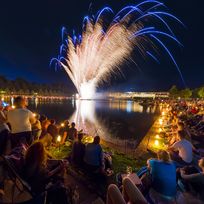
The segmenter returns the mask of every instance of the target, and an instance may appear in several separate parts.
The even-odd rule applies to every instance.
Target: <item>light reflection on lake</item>
[[[68,119],[75,122],[78,130],[83,129],[84,132],[93,136],[97,134],[101,136],[103,140],[119,145],[121,145],[124,141],[128,141],[133,145],[131,146],[135,146],[138,142],[147,132],[153,123],[158,113],[158,108],[155,106],[143,106],[138,103],[134,101],[105,100],[68,100],[66,101],[40,102],[36,103],[30,103],[29,108],[35,112],[37,112],[41,114],[45,114],[48,118],[52,118],[56,119],[58,123],[62,122],[63,120]]]

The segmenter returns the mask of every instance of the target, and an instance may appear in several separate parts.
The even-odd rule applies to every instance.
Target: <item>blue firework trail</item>
[[[160,62],[157,57],[154,56],[151,52],[147,51],[146,53],[155,61],[159,64],[160,64]]]
[[[186,87],[186,83],[184,79],[180,69],[176,61],[171,53],[164,43],[157,37],[155,35],[151,34],[151,37],[153,37],[166,51],[170,57],[176,67],[178,71],[182,81],[185,87]]]
[[[99,11],[98,11],[96,15],[85,16],[82,23],[82,30],[81,34],[78,34],[74,31],[72,35],[68,35],[67,29],[63,26],[62,31],[62,44],[60,48],[60,56],[52,59],[50,63],[64,68],[80,94],[85,89],[84,84],[89,87],[93,91],[98,84],[107,80],[110,75],[120,73],[120,65],[126,60],[130,60],[130,54],[136,47],[142,52],[142,56],[149,56],[159,64],[159,59],[151,53],[155,53],[155,45],[159,48],[164,49],[175,66],[184,85],[186,85],[183,75],[176,61],[165,42],[166,39],[171,40],[181,46],[182,45],[175,35],[168,21],[176,22],[185,27],[182,21],[168,11],[166,5],[162,2],[158,0],[144,0],[134,5],[129,5],[123,8],[114,15],[114,11],[109,7],[105,7]],[[106,19],[106,14],[109,20],[112,15],[112,21],[108,24],[103,20]]]
[[[100,11],[98,12],[96,22],[97,23],[101,17],[104,12],[110,13],[114,13],[112,9],[110,7],[106,7],[104,8]]]

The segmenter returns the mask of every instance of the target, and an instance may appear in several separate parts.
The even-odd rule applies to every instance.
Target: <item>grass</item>
[[[126,172],[127,166],[133,167],[132,168],[133,171],[138,171],[141,167],[146,165],[146,162],[148,158],[152,157],[153,156],[149,153],[141,157],[136,159],[131,156],[126,155],[115,151],[109,148],[102,148],[107,152],[111,152],[112,154],[113,165],[113,169],[115,174],[121,172]],[[61,146],[60,148],[56,147],[52,147],[49,149],[49,153],[56,159],[62,159],[68,156],[71,152],[71,146]]]
[[[71,152],[71,146],[60,146],[60,148],[58,147],[52,147],[48,150],[52,157],[56,159],[62,159],[67,157]]]

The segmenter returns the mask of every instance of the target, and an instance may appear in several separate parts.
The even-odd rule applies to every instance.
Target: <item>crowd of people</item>
[[[65,120],[63,124],[57,125],[55,119],[49,119],[44,115],[40,115],[33,113],[27,109],[27,100],[22,97],[16,97],[14,101],[15,108],[1,106],[0,115],[0,149],[2,158],[9,158],[15,166],[15,170],[30,186],[32,190],[36,195],[40,195],[47,190],[47,185],[54,180],[57,181],[57,188],[54,188],[55,192],[55,196],[59,199],[54,199],[52,193],[48,193],[48,202],[51,198],[53,203],[64,200],[65,204],[66,191],[63,185],[63,178],[62,173],[67,167],[68,163],[84,170],[90,174],[93,174],[101,176],[106,176],[108,172],[110,175],[110,169],[106,172],[107,168],[111,166],[111,161],[102,150],[100,143],[100,136],[95,136],[93,141],[94,142],[86,145],[82,143],[83,133],[77,131],[74,121],[70,125],[68,120]],[[52,159],[48,151],[49,147],[58,145],[59,143],[63,144],[68,140],[72,145],[72,153],[62,160],[56,160]],[[3,187],[4,179],[3,176],[1,182]],[[49,192],[53,192],[53,186],[52,186]],[[56,141],[60,134],[60,141]],[[60,180],[61,185],[58,184]]]
[[[65,140],[71,138],[73,130],[69,132],[67,121],[63,127],[63,130],[58,127],[53,119],[49,120],[44,115],[40,116],[33,113],[27,109],[27,99],[19,96],[15,98],[14,102],[15,108],[9,107],[4,107],[1,103],[0,118],[0,154],[2,163],[1,164],[1,176],[0,184],[1,188],[0,203],[15,203],[16,196],[15,192],[7,189],[11,186],[12,176],[8,172],[12,171],[14,175],[19,175],[20,181],[26,181],[30,187],[32,193],[37,199],[36,203],[43,201],[42,194],[47,190],[48,190],[47,199],[47,203],[68,203],[67,189],[63,186],[63,177],[62,173],[65,171],[67,163],[64,161],[52,159],[45,148],[52,144],[55,144],[56,138],[61,130],[65,137]],[[10,168],[5,168],[5,160]],[[28,195],[24,195],[21,199],[26,199]],[[50,184],[49,190],[47,188],[48,184]],[[52,195],[54,191],[55,196]],[[9,179],[10,183],[7,182]]]
[[[70,125],[68,120],[65,120],[61,125],[57,125],[55,119],[48,119],[45,115],[41,115],[33,113],[27,109],[27,99],[20,97],[16,97],[14,103],[15,105],[13,109],[12,106],[7,106],[5,107],[1,106],[0,111],[0,129],[1,139],[0,139],[2,147],[1,150],[3,154],[8,144],[6,143],[10,142],[12,148],[16,147],[23,143],[29,146],[35,141],[41,140],[44,141],[45,137],[48,144],[55,143],[58,135],[62,135],[62,142],[65,142],[67,140],[71,140],[73,141],[77,139],[77,130],[74,122]]]
[[[204,134],[203,123],[204,112],[203,105],[204,105],[202,101],[174,101],[170,100],[170,101],[163,102],[162,117],[160,120],[160,124],[162,124],[162,128],[160,128],[160,133],[159,138],[163,139],[165,143],[165,148],[157,152],[157,158],[147,160],[147,171],[141,178],[148,189],[148,196],[156,203],[174,203],[175,200],[184,195],[188,198],[184,203],[202,203],[204,200],[204,181],[203,164],[204,160],[202,150],[203,146],[202,139]],[[184,190],[186,194],[181,194]]]
[[[130,203],[177,203],[204,203],[204,157],[203,153],[204,119],[204,105],[203,101],[167,100],[158,102],[163,104],[161,106],[162,119],[159,121],[162,126],[159,131],[159,137],[164,141],[165,145],[156,153],[157,157],[153,157],[147,160],[147,166],[142,168],[137,174],[141,181],[142,185],[140,186],[134,184],[132,176],[128,176],[119,183],[122,183],[122,193],[119,191],[118,186],[112,184],[108,189],[107,196],[107,204]]]
[[[49,119],[44,115],[35,114],[27,109],[27,99],[20,97],[16,97],[14,101],[15,109],[1,106],[0,113],[0,147],[1,163],[5,160],[11,162],[17,175],[29,184],[32,195],[32,199],[36,198],[35,203],[43,203],[46,191],[47,203],[72,203],[72,192],[64,184],[64,175],[69,165],[82,170],[89,175],[99,176],[105,178],[113,174],[111,167],[112,162],[110,154],[103,152],[99,136],[95,136],[92,143],[84,144],[82,141],[84,134],[77,130],[73,121],[70,125],[68,119],[58,126],[54,119]],[[142,185],[137,186],[128,174],[122,179],[121,183],[111,184],[107,189],[106,204],[121,204],[130,203],[134,204],[153,203],[203,203],[204,199],[204,159],[203,155],[204,127],[204,121],[203,102],[197,101],[176,101],[171,100],[163,102],[163,110],[162,114],[164,117],[162,130],[160,132],[160,136],[165,140],[166,148],[157,152],[157,157],[147,159],[147,166],[137,173]],[[56,146],[57,142],[63,144],[68,140],[72,145],[72,149],[71,154],[61,160],[52,159],[47,150],[51,146]],[[1,173],[0,177],[0,202],[4,203],[4,199],[11,197],[10,203],[15,203],[11,201],[16,195],[6,192],[5,184],[8,186],[8,175]],[[59,135],[61,136],[61,140],[57,141]],[[103,203],[103,201],[98,200],[97,203]],[[1,172],[3,167],[0,167]]]

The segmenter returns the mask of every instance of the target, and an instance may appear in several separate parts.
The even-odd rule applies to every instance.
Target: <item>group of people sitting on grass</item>
[[[0,143],[2,160],[6,160],[12,163],[13,169],[22,179],[26,181],[37,198],[37,203],[42,201],[42,195],[47,190],[47,203],[68,203],[68,197],[73,195],[67,195],[67,188],[64,187],[64,173],[67,167],[68,163],[75,164],[79,168],[83,168],[91,174],[102,175],[106,176],[105,167],[105,159],[100,142],[100,137],[98,136],[94,137],[94,142],[86,145],[81,142],[83,137],[83,133],[78,133],[74,123],[72,123],[70,128],[68,120],[63,123],[63,125],[57,126],[54,120],[49,120],[44,116],[37,116],[27,109],[27,99],[20,97],[14,99],[15,109],[9,109],[5,110],[2,106],[0,113]],[[61,160],[55,160],[51,158],[47,147],[52,144],[55,145],[58,134],[62,134],[62,139],[61,143],[63,143],[67,140],[71,141],[72,145],[72,153],[67,159]],[[9,185],[8,182],[4,182],[9,179],[2,176],[4,175],[0,175],[0,186],[2,194],[0,197],[0,202],[5,201],[6,197],[12,198],[11,192],[4,192]],[[110,166],[111,161],[108,160]]]
[[[108,189],[107,196],[107,204],[142,203],[187,203],[204,203],[204,158],[202,154],[203,125],[203,104],[199,105],[195,103],[189,107],[188,103],[173,101],[169,101],[165,104],[168,106],[168,110],[165,116],[165,121],[163,121],[163,126],[160,131],[160,137],[166,141],[165,150],[161,150],[157,152],[157,157],[153,158],[147,160],[147,166],[141,169],[137,174],[141,181],[141,185],[137,186],[134,184],[134,180],[131,176],[127,176],[122,182],[122,194],[119,190],[117,186],[112,184]],[[195,132],[197,137],[195,140]]]
[[[18,145],[23,142],[29,145],[31,145],[33,141],[40,140],[47,145],[49,145],[56,142],[58,135],[62,135],[62,144],[67,140],[75,140],[77,137],[77,129],[75,128],[75,124],[73,121],[70,125],[68,120],[65,120],[61,125],[57,125],[55,119],[48,119],[45,115],[41,115],[33,113],[27,109],[27,102],[26,98],[20,97],[16,97],[14,102],[15,106],[15,110],[11,106],[4,107],[0,103],[0,132],[1,136],[0,141],[0,153],[2,154],[5,150],[9,138],[10,143],[12,148]]]
[[[103,151],[101,146],[100,143],[100,138],[99,136],[95,136],[93,142],[91,143],[86,144],[82,143],[83,134],[79,132],[78,136],[78,140],[73,143],[71,154],[68,159],[68,160],[78,168],[83,169],[87,172],[91,173],[92,175],[95,174],[99,176],[108,176],[112,175],[113,171],[111,170],[112,168],[112,158],[110,153],[106,152]]]
[[[28,102],[20,96],[15,99],[15,109],[0,109],[0,139],[1,163],[7,161],[12,163],[10,167],[31,187],[31,195],[35,203],[44,203],[44,198],[47,194],[47,203],[70,203],[73,194],[70,189],[64,186],[64,180],[67,166],[73,164],[76,168],[83,169],[91,175],[99,175],[108,176],[107,170],[111,162],[110,155],[107,156],[102,149],[99,136],[94,136],[94,142],[86,145],[82,143],[83,134],[78,132],[73,122],[70,128],[68,120],[60,127],[56,125],[54,120],[49,120],[44,116],[36,116],[26,108]],[[161,132],[161,136],[165,137],[166,145],[166,151],[162,150],[158,151],[156,158],[147,159],[147,167],[141,170],[137,174],[141,181],[141,185],[136,185],[129,174],[123,177],[122,181],[122,185],[112,184],[107,188],[106,204],[121,204],[130,203],[134,204],[153,203],[203,203],[204,199],[204,159],[202,155],[203,119],[203,113],[199,111],[199,108],[189,108],[189,104],[168,101],[168,112],[166,116],[166,120]],[[72,148],[71,155],[67,158],[63,160],[53,160],[49,155],[45,147],[55,142],[58,134],[62,136],[62,144],[68,139],[72,141]],[[14,188],[14,179],[8,179],[8,171],[3,171],[5,165],[0,165],[0,172],[5,172],[0,174],[0,203],[13,203],[21,193],[17,194],[10,190]],[[10,152],[6,147],[9,140],[11,144]],[[101,203],[104,201],[98,200],[94,203]]]
[[[147,162],[147,167],[138,172],[142,185],[138,186],[135,185],[133,180],[128,176],[123,179],[122,184],[122,193],[114,183],[110,185],[107,192],[107,199],[106,203],[109,204],[142,203],[204,203],[204,158],[202,154],[202,144],[204,132],[203,131],[203,104],[194,104],[194,106],[185,104],[184,106],[183,102],[177,102],[167,101],[168,109],[165,122],[161,132],[160,137],[163,136],[166,142],[166,150],[159,150],[156,158],[148,159]]]
[[[64,175],[68,162],[65,160],[56,160],[51,157],[45,147],[56,141],[56,138],[60,130],[64,135],[66,140],[67,138],[75,139],[77,132],[74,122],[70,128],[67,121],[61,129],[56,126],[54,120],[48,120],[45,116],[39,117],[27,109],[27,100],[24,98],[19,96],[14,99],[15,108],[3,108],[1,105],[0,116],[0,154],[1,158],[0,167],[0,203],[13,203],[26,200],[26,199],[30,198],[21,188],[19,191],[19,184],[13,181],[18,178],[20,183],[29,191],[31,197],[35,198],[35,203],[43,203],[44,197],[46,197],[47,203],[69,203],[68,189],[64,185]],[[28,187],[26,187],[28,183]]]
[[[164,118],[162,127],[160,130],[160,137],[166,141],[165,150],[159,151],[157,159],[150,159],[147,163],[148,171],[141,178],[150,190],[148,196],[156,203],[172,203],[182,197],[178,193],[182,191],[189,192],[186,194],[181,194],[189,198],[186,203],[196,202],[197,203],[204,201],[204,174],[203,170],[204,166],[204,159],[202,153],[198,147],[201,148],[202,144],[195,143],[189,122],[190,121],[195,121],[195,118],[203,118],[203,110],[201,105],[194,104],[194,106],[188,107],[188,104],[183,102],[173,102],[171,101],[166,104],[167,108],[167,112],[163,111]],[[203,132],[199,132],[198,138],[202,138]],[[196,121],[196,124],[200,124],[200,121]],[[177,190],[179,186],[180,191]]]

